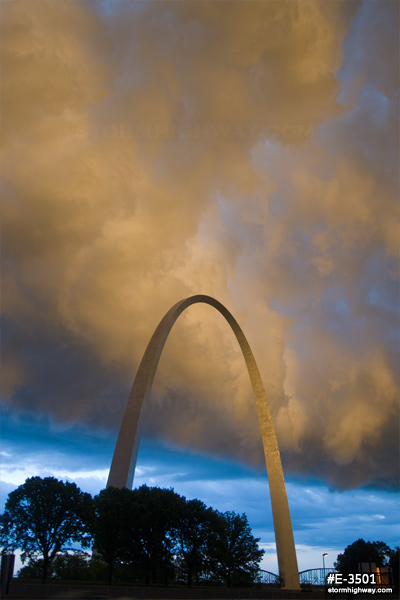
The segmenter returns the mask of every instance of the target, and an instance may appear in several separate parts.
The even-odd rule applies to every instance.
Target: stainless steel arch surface
[[[268,476],[275,533],[279,571],[283,586],[288,589],[300,589],[300,583],[291,520],[278,444],[265,391],[255,359],[246,338],[237,322],[229,311],[219,302],[210,296],[202,295],[195,295],[178,302],[163,317],[150,340],[143,357],[133,384],[121,425],[110,470],[107,486],[121,487],[132,487],[133,478],[140,440],[140,419],[142,406],[150,392],[160,357],[169,333],[180,314],[191,305],[197,303],[206,303],[217,309],[225,318],[231,327],[238,341],[244,357],[250,378],[258,413]]]

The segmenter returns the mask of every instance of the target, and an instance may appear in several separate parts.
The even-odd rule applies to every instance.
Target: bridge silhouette
[[[319,586],[325,585],[326,576],[330,573],[338,571],[333,568],[315,568],[313,569],[309,569],[299,572],[300,584],[307,584]],[[258,579],[259,583],[265,584],[273,586],[278,586],[280,583],[280,579],[279,575],[272,572],[260,569]]]

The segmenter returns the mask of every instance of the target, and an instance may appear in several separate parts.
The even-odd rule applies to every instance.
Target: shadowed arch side
[[[205,295],[195,295],[178,302],[165,315],[156,329],[146,349],[133,384],[121,425],[108,478],[107,487],[112,486],[120,488],[132,486],[140,439],[140,423],[141,409],[150,392],[160,357],[167,338],[174,324],[182,312],[191,305],[197,303],[206,303],[217,309],[225,318],[231,327],[238,341],[244,357],[249,374],[258,412],[267,470],[271,499],[277,551],[279,571],[284,587],[288,589],[300,589],[300,583],[290,515],[278,444],[265,391],[255,359],[246,338],[237,322],[229,311],[219,302],[213,298]]]

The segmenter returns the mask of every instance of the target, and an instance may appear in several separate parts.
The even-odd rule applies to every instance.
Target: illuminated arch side
[[[246,362],[257,407],[265,456],[271,498],[279,571],[284,587],[288,589],[300,589],[300,583],[290,515],[278,444],[265,391],[255,359],[246,338],[237,322],[232,315],[220,302],[206,295],[196,295],[178,302],[168,311],[157,327],[147,347],[135,378],[122,421],[111,466],[107,487],[112,486],[119,488],[132,487],[133,479],[140,439],[140,419],[142,406],[150,392],[160,357],[169,333],[180,314],[189,306],[196,303],[206,303],[217,309],[229,323],[238,341]]]

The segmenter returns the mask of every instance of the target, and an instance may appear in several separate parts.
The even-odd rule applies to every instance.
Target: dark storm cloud
[[[112,429],[118,427],[131,382],[124,381],[124,375],[106,365],[99,364],[88,347],[66,330],[62,328],[39,327],[31,328],[17,327],[4,318],[2,326],[3,342],[8,349],[8,355],[3,362],[3,367],[17,363],[29,379],[29,384],[23,384],[15,388],[13,399],[23,413],[30,414],[31,418],[35,416],[38,405],[46,408],[38,413],[50,419],[54,419],[68,426],[84,423],[90,427],[101,427],[106,420]]]
[[[3,401],[14,414],[39,414],[58,426],[79,425],[115,433],[133,376],[152,331],[173,303],[193,293],[211,294],[232,310],[250,340],[266,387],[285,464],[290,472],[311,473],[342,489],[364,485],[395,486],[397,481],[398,397],[398,249],[397,196],[398,66],[396,56],[397,2],[199,2],[127,3],[16,1],[3,6],[3,148],[4,198],[2,208]],[[260,434],[244,363],[223,320],[208,307],[196,306],[183,315],[168,340],[147,411],[146,431],[180,447],[227,456],[261,468]]]

